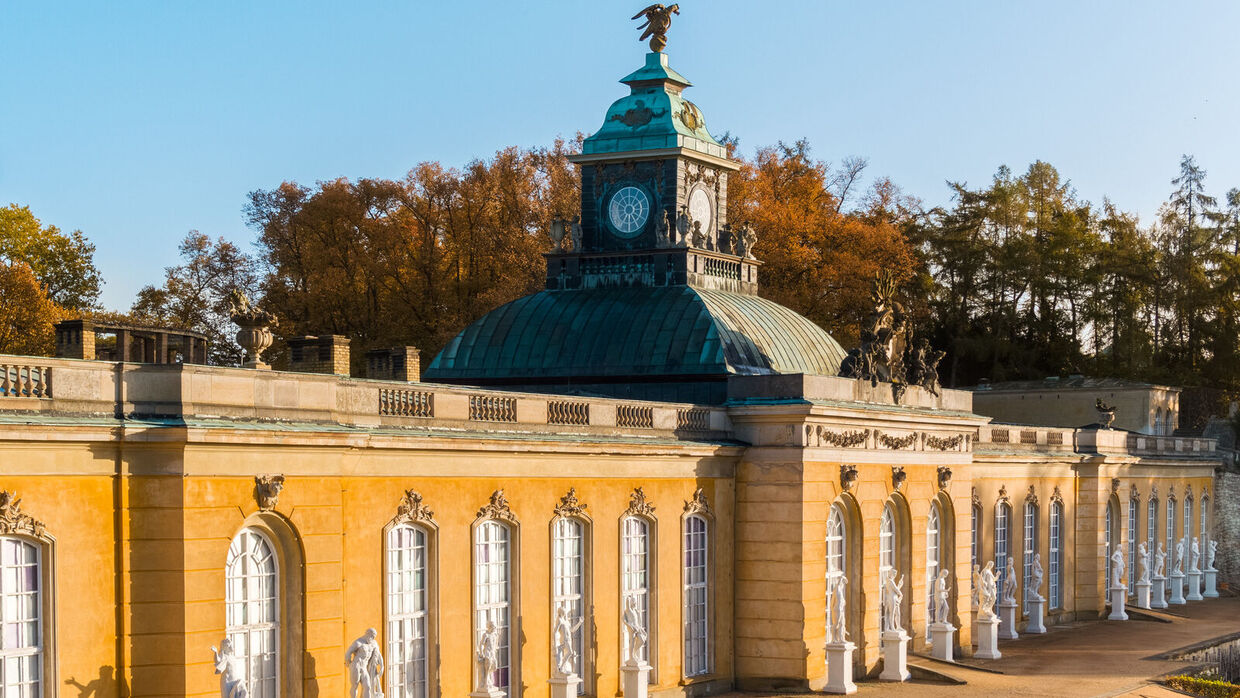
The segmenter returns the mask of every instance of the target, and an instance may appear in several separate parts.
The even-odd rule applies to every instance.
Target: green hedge
[[[1206,698],[1240,698],[1240,685],[1220,681],[1210,680],[1187,676],[1174,676],[1166,679],[1166,683],[1173,688]]]

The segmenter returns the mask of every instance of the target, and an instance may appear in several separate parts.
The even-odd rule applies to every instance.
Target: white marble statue
[[[975,611],[979,606],[979,597],[981,581],[980,578],[980,566],[975,563],[973,567],[971,582],[971,606]]]
[[[622,621],[627,637],[628,655],[626,659],[626,664],[635,666],[641,664],[642,651],[648,641],[648,631],[643,627],[634,594],[630,594],[625,597],[625,606],[622,617]]]
[[[211,647],[214,657],[215,674],[220,675],[220,692],[221,698],[248,698],[249,694],[244,678],[244,672],[238,658],[235,656],[231,640],[226,638],[221,643],[221,648]]]
[[[847,578],[841,574],[832,578],[829,591],[830,597],[828,616],[827,643],[842,643],[847,641],[846,616]]]
[[[1215,561],[1218,545],[1217,541],[1211,539],[1208,541],[1207,558],[1207,571],[1218,571],[1215,567]]]
[[[573,624],[567,604],[561,604],[557,609],[553,637],[555,660],[555,672],[557,676],[564,677],[575,674],[575,662],[577,655],[577,651],[574,646],[574,635],[584,622],[584,619],[579,619]]]
[[[1002,603],[1016,605],[1016,592],[1017,586],[1016,575],[1014,567],[1014,557],[1008,555],[1005,572]]]
[[[987,562],[986,567],[981,571],[979,584],[980,592],[979,617],[983,619],[994,618],[994,608],[997,598],[997,581],[994,572],[994,560]]]
[[[948,581],[950,574],[948,570],[941,570],[935,582],[935,619],[937,623],[944,624],[948,623],[949,598]]]
[[[1111,555],[1112,568],[1111,577],[1112,587],[1119,587],[1123,578],[1124,570],[1124,556],[1122,548],[1118,547]]]
[[[1190,571],[1197,572],[1201,571],[1200,564],[1201,552],[1198,539],[1197,537],[1193,537],[1191,543],[1191,558]]]
[[[1034,553],[1031,572],[1031,589],[1028,590],[1029,598],[1038,601],[1044,600],[1040,592],[1044,575],[1044,571],[1040,559],[1040,553]]]
[[[1154,569],[1154,577],[1163,577],[1165,572],[1166,554],[1163,543],[1159,542],[1157,547],[1155,568]]]
[[[349,698],[383,698],[381,678],[384,667],[383,660],[377,640],[377,630],[371,628],[351,644],[345,655],[345,664],[349,669]]]
[[[496,688],[494,681],[494,674],[498,665],[499,639],[499,631],[493,621],[488,621],[486,629],[480,635],[476,653],[479,671],[479,692],[489,692]]]
[[[1182,576],[1185,553],[1185,542],[1183,538],[1176,542],[1173,564],[1173,575],[1177,574]]]
[[[883,603],[886,610],[887,625],[882,630],[891,632],[902,631],[901,614],[903,594],[902,588],[904,581],[902,576],[897,580],[897,571],[893,568],[888,568],[882,585]]]
[[[1146,544],[1142,542],[1138,544],[1138,560],[1140,567],[1139,582],[1147,584],[1150,582],[1150,553]]]

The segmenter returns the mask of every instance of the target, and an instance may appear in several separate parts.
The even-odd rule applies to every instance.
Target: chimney
[[[339,335],[322,335],[291,338],[287,340],[290,350],[289,370],[297,372],[332,374],[346,376],[350,375],[350,359],[349,338]]]
[[[93,360],[96,358],[95,341],[95,328],[92,322],[86,320],[79,319],[63,321],[55,324],[55,332],[56,354],[57,358],[67,358]]]
[[[420,382],[420,351],[416,347],[408,346],[402,346],[389,349],[380,349],[368,351],[366,355],[367,365],[367,378],[381,380],[387,380],[407,382]]]

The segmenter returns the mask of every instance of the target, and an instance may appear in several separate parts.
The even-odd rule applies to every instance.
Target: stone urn
[[[236,290],[230,298],[230,319],[240,328],[235,338],[246,354],[246,359],[242,366],[250,369],[270,370],[270,365],[261,360],[261,354],[272,345],[274,338],[270,329],[278,325],[278,319],[270,312],[252,307],[246,295]]]

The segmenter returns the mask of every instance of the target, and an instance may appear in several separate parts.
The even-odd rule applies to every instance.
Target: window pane
[[[227,634],[233,645],[233,651],[246,673],[245,679],[251,695],[275,697],[278,693],[278,635],[279,631],[278,580],[274,548],[264,534],[252,529],[243,529],[231,543],[226,566],[226,601]]]

